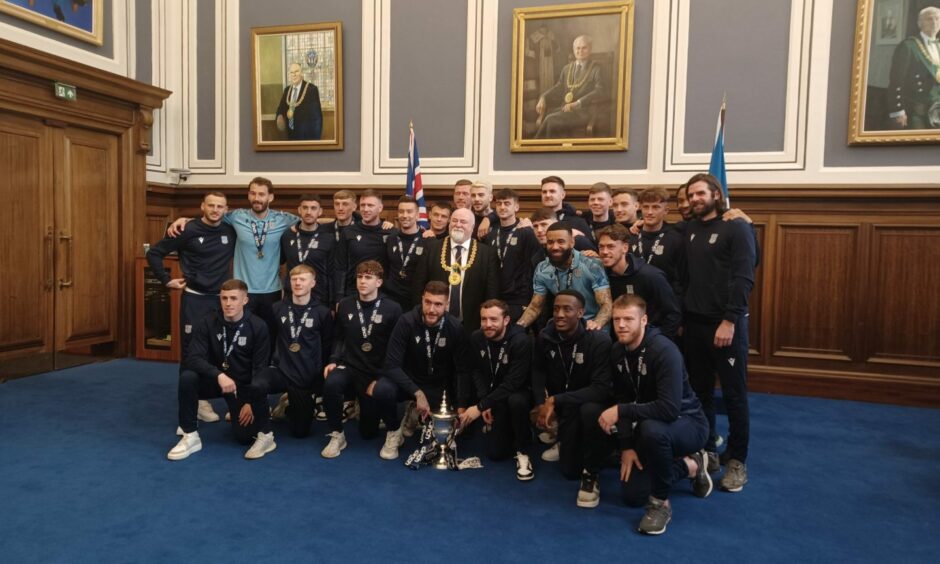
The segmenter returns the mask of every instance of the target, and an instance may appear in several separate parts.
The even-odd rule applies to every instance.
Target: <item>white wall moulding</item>
[[[363,110],[362,147],[372,147],[371,161],[363,165],[363,170],[370,170],[377,175],[404,174],[407,169],[407,158],[394,158],[390,157],[389,126],[390,120],[401,116],[390,116],[389,105],[390,77],[388,71],[392,54],[390,47],[390,27],[392,0],[363,0]],[[421,158],[422,173],[452,173],[475,174],[480,173],[480,148],[481,90],[484,46],[483,41],[483,0],[467,0],[466,63],[466,77],[463,154],[449,157]]]
[[[810,60],[812,41],[814,0],[791,0],[788,49],[783,151],[747,152],[725,152],[728,170],[801,170],[805,169],[806,125],[808,113]],[[686,101],[690,93],[687,77],[689,54],[689,40],[691,0],[670,0],[669,5],[669,42],[665,153],[663,163],[663,171],[699,171],[708,165],[710,153],[686,153],[685,132]],[[727,126],[733,132],[733,122]],[[718,106],[716,102],[715,113],[717,117]],[[729,110],[729,116],[733,110],[733,105]]]

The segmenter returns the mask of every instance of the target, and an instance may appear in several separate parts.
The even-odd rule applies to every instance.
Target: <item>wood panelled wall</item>
[[[905,187],[879,186],[800,186],[732,186],[733,203],[754,219],[763,253],[751,299],[751,343],[750,374],[752,390],[940,407],[940,293],[936,286],[940,280],[940,185]],[[202,194],[210,189],[226,192],[233,207],[246,203],[246,188],[229,186],[181,187],[150,185],[148,192],[148,233],[152,241],[159,240],[168,217],[197,214]],[[292,209],[300,193],[320,193],[329,216],[331,187],[277,187],[275,207]],[[402,192],[401,187],[381,187],[385,203],[385,217],[394,220],[394,202]],[[523,195],[524,212],[539,206],[538,187],[515,186]],[[585,209],[587,186],[568,188],[567,200]],[[426,187],[428,201],[449,199],[451,187]]]

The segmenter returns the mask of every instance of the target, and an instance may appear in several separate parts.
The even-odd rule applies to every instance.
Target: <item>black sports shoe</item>
[[[701,498],[706,498],[713,492],[713,482],[708,470],[708,453],[703,449],[689,456],[696,462],[697,467],[696,476],[690,479],[694,495]]]
[[[719,456],[717,452],[710,451],[706,451],[707,457],[707,470],[709,474],[714,474],[720,472],[720,463]]]

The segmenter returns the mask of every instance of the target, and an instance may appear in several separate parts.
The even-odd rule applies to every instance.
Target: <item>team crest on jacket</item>
[[[550,351],[550,355],[554,360],[555,355],[555,351]]]
[[[222,236],[221,237],[221,242],[223,245],[227,245],[228,243],[228,237],[224,235]]]
[[[204,241],[204,237],[198,237],[198,241],[200,242],[201,245]]]
[[[584,354],[579,352],[575,356],[575,363],[578,364],[583,364],[584,362]]]
[[[356,237],[357,241],[361,241],[361,235],[357,235]]]
[[[713,233],[710,238],[709,240],[709,244],[713,244],[717,241],[718,237],[718,235],[717,233]]]
[[[421,255],[423,254],[424,247],[417,247],[415,251],[416,255],[420,256]]]
[[[241,346],[246,346],[247,342],[247,337],[243,336],[240,336],[238,340],[238,345]]]

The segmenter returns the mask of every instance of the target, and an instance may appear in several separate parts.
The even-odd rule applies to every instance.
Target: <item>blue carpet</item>
[[[376,456],[382,440],[361,441],[352,425],[346,432],[351,444],[337,460],[321,459],[326,424],[318,423],[312,439],[293,440],[283,427],[275,426],[278,449],[260,461],[246,461],[224,423],[202,425],[203,451],[182,462],[167,462],[165,452],[176,443],[176,366],[167,364],[120,360],[11,381],[0,386],[0,423],[4,432],[0,454],[0,562],[237,562],[300,559],[307,561],[553,561],[626,561],[631,558],[660,562],[937,562],[940,485],[935,467],[940,460],[940,411],[849,402],[753,394],[750,484],[739,494],[716,493],[704,500],[693,497],[684,483],[671,494],[675,515],[666,535],[649,539],[633,532],[643,510],[621,506],[615,469],[602,473],[600,507],[590,511],[575,507],[577,483],[564,481],[555,465],[536,460],[536,480],[523,484],[515,479],[513,462],[485,463],[486,469],[452,473],[425,469],[415,472]],[[473,443],[460,456],[480,454]],[[413,450],[412,438],[401,453]]]

